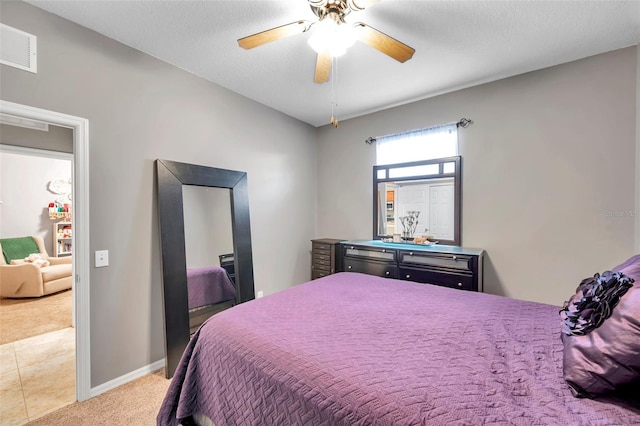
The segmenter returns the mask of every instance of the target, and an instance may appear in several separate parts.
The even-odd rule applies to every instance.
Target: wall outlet
[[[95,266],[96,268],[101,267],[105,267],[109,265],[109,254],[108,250],[100,250],[95,252]]]
[[[258,291],[256,295],[256,298],[262,298],[263,296],[263,291]]]

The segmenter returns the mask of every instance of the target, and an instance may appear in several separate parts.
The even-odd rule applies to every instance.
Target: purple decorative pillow
[[[576,397],[593,397],[614,391],[622,386],[640,381],[640,254],[610,271],[582,281],[575,294],[564,306],[560,313],[563,320],[562,340],[564,344],[563,370],[565,379]]]
[[[632,278],[637,282],[640,281],[640,254],[632,257],[623,263],[617,266],[612,270],[615,272],[621,272],[628,276]]]

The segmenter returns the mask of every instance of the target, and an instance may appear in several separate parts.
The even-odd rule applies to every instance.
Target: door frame
[[[76,400],[81,401],[88,400],[91,396],[90,331],[90,285],[89,190],[89,119],[6,101],[0,99],[0,112],[18,117],[41,121],[55,125],[73,129],[73,158],[72,215],[74,223],[73,244],[74,303],[76,346]]]

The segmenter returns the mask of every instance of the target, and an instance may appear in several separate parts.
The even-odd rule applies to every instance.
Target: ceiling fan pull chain
[[[335,98],[335,86],[337,83],[337,67],[338,61],[336,57],[332,58],[333,65],[331,69],[332,76],[331,79],[331,105],[332,113],[331,117],[330,122],[334,127],[338,128],[339,124],[337,117],[337,104]]]

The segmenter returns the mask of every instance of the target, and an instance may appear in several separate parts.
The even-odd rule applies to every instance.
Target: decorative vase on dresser
[[[483,264],[484,250],[445,245],[427,245],[404,243],[390,243],[379,240],[367,240],[365,241],[341,241],[340,246],[340,271],[365,273],[390,278],[395,278],[473,291],[483,292]]]
[[[311,240],[312,244],[312,250],[311,255],[312,259],[311,268],[311,278],[312,280],[326,276],[337,272],[337,254],[338,244],[345,240],[324,238]]]

